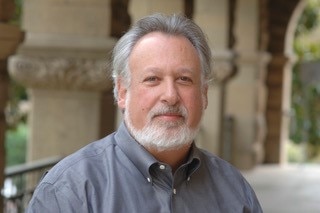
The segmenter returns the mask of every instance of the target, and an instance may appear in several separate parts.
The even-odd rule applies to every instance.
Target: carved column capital
[[[225,78],[227,78],[230,74],[232,71],[233,66],[232,61],[234,57],[234,53],[231,51],[224,50],[226,51],[213,52],[213,63],[214,83],[218,83],[219,84],[223,82]]]
[[[48,89],[84,90],[88,90],[99,91],[109,89],[112,85],[107,72],[107,59],[80,58],[64,57],[47,57],[35,56],[15,55],[9,59],[9,73],[14,79],[26,87]]]

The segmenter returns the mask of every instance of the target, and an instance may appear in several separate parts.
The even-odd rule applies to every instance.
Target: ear
[[[119,108],[123,111],[125,109],[126,105],[127,91],[127,87],[126,87],[121,79],[118,79],[117,81],[118,97],[117,104]]]
[[[203,99],[204,109],[207,109],[208,103],[208,85],[206,85],[205,87],[204,85],[203,92],[203,98],[204,100]]]

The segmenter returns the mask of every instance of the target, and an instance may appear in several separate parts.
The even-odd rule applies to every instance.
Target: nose
[[[172,106],[176,105],[179,101],[180,98],[179,95],[178,89],[174,83],[175,82],[168,81],[165,85],[164,83],[163,93],[161,99],[162,102]]]

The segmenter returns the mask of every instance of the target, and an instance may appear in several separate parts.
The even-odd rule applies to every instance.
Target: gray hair
[[[207,39],[200,27],[191,20],[183,16],[175,15],[168,16],[161,14],[154,14],[140,19],[127,33],[122,36],[115,46],[112,53],[112,75],[114,86],[114,94],[115,100],[118,100],[118,79],[120,78],[127,87],[130,85],[129,58],[133,48],[138,41],[144,36],[153,32],[161,32],[170,35],[182,36],[188,39],[196,49],[198,53],[201,65],[203,83],[206,85],[211,78],[211,63],[212,57],[210,48],[208,44]]]

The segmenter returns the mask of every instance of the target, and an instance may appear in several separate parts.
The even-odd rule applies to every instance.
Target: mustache
[[[181,116],[184,118],[187,118],[188,115],[187,110],[185,107],[181,106],[167,106],[163,105],[163,106],[156,107],[151,110],[149,114],[149,117],[152,118],[160,115],[169,114],[173,114]]]

